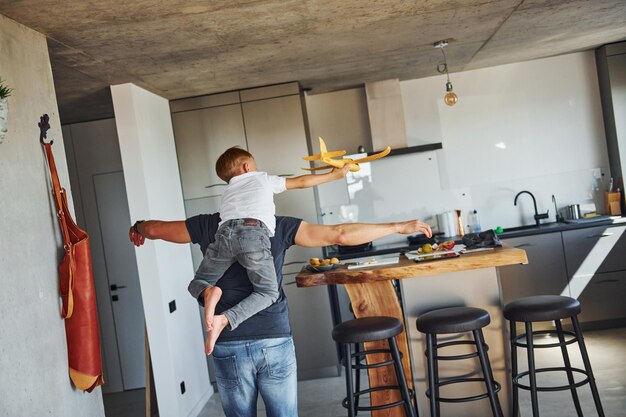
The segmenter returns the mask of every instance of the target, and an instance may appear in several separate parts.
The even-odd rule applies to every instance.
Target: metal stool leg
[[[517,353],[517,346],[515,345],[516,329],[516,322],[510,320],[510,324],[511,356],[511,377],[514,378],[516,377],[518,372]],[[519,413],[519,409],[518,388],[516,384],[512,384],[512,392],[511,415],[513,417],[518,417]]]
[[[401,395],[404,402],[405,411],[407,417],[416,417],[416,411],[412,408],[412,403],[404,373],[402,362],[398,349],[395,337],[393,337],[388,339],[389,346],[391,351],[391,355],[394,361],[394,366],[396,374],[397,381],[400,388]]]
[[[355,417],[355,411],[354,396],[352,376],[352,368],[351,349],[350,344],[344,344],[344,352],[346,376],[346,385],[347,397],[348,413],[349,417]]]
[[[530,390],[532,406],[532,411],[533,417],[539,417],[538,403],[537,390],[535,369],[534,352],[533,338],[532,331],[532,322],[525,322],[525,326],[527,347],[528,364],[530,384],[531,390]]]
[[[356,368],[355,371],[355,392],[361,391],[360,390],[360,379],[361,369]],[[356,364],[360,364],[361,362],[360,356],[357,355],[360,351],[360,343],[355,343],[354,346]],[[355,416],[358,414],[359,398],[357,395],[354,402],[355,406],[355,410],[354,414]]]
[[[430,396],[430,403],[431,417],[440,417],[438,397],[439,396],[438,387],[437,362],[436,355],[437,357],[436,342],[436,335],[432,334],[426,334],[427,342],[427,352],[428,372]]]
[[[558,338],[561,345],[561,350],[565,367],[567,372],[568,383],[572,386],[571,391],[572,397],[576,411],[578,417],[583,417],[583,415],[578,396],[576,388],[573,386],[575,382],[568,353],[567,347],[565,344],[565,338],[563,334],[563,330],[561,320],[557,319],[555,323]]]
[[[576,316],[571,317],[571,318],[581,354],[584,366],[587,373],[589,379],[589,383],[596,408],[599,417],[605,417],[600,398],[591,366],[589,358],[584,341],[583,334]]]
[[[502,412],[498,397],[494,389],[493,375],[488,357],[488,354],[484,348],[484,341],[482,329],[472,331],[480,362],[491,408],[494,417],[502,417]]]

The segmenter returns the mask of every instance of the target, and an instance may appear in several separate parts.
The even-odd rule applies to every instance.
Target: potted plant
[[[0,143],[3,142],[7,132],[8,118],[8,103],[7,99],[11,94],[13,90],[5,85],[4,81],[0,77]]]

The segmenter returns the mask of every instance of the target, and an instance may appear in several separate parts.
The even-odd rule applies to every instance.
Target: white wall
[[[90,395],[73,387],[69,378],[65,329],[61,316],[58,292],[59,275],[57,267],[63,253],[62,242],[48,178],[49,174],[39,136],[38,121],[43,113],[49,114],[51,128],[47,136],[54,141],[53,149],[61,183],[68,191],[69,204],[72,208],[72,198],[52,76],[45,36],[0,15],[0,76],[15,90],[9,100],[8,133],[4,143],[0,144],[0,282],[0,403],[0,416],[40,416],[73,417],[79,415],[99,417],[104,416],[101,389],[97,387]]]
[[[387,221],[413,217],[427,218],[446,209],[478,210],[483,228],[501,226],[505,227],[534,223],[532,201],[528,196],[521,197],[517,207],[513,206],[515,193],[527,189],[536,195],[540,213],[549,210],[552,221],[555,215],[550,195],[555,194],[560,207],[567,204],[592,202],[592,172],[595,167],[608,174],[608,161],[593,51],[452,74],[451,79],[459,98],[457,106],[449,107],[444,104],[445,76],[440,76],[401,82],[408,141],[409,146],[442,141],[443,150],[388,158],[371,163],[372,177],[365,182],[371,191],[361,193],[360,221]],[[345,187],[320,194],[322,210],[342,202],[352,202]],[[310,118],[310,125],[320,130],[318,119]]]
[[[188,245],[178,245],[160,241],[147,241],[144,246],[136,250],[136,254],[156,388],[159,411],[164,416],[195,416],[213,393],[209,380],[197,303],[188,293],[186,288],[194,273]],[[131,219],[181,220],[186,219],[175,147],[169,105],[167,100],[131,84],[125,84],[111,87]],[[170,314],[168,305],[172,300],[176,301],[177,310]],[[186,392],[181,395],[180,384],[185,381]]]

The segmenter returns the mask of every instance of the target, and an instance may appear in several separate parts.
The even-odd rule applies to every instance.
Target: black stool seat
[[[580,313],[581,309],[580,303],[575,299],[566,296],[548,295],[542,295],[523,298],[514,301],[506,305],[503,311],[504,317],[510,321],[523,322],[530,322],[551,321],[575,316]]]
[[[332,334],[332,338],[339,343],[361,343],[388,339],[397,335],[403,331],[403,326],[400,320],[392,317],[384,317],[368,317],[356,319],[344,322],[334,327]]]
[[[430,334],[439,334],[467,332],[485,327],[490,323],[490,318],[488,312],[482,309],[473,307],[452,307],[443,309],[431,311],[420,316],[416,321],[418,330],[423,333]]]

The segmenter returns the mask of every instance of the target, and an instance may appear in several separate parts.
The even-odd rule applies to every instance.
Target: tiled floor
[[[626,328],[607,330],[585,332],[585,338],[599,389],[606,417],[626,417]],[[303,381],[299,383],[299,417],[344,417],[348,414],[339,404],[345,393],[345,383],[342,377]],[[145,390],[136,390],[122,393],[105,395],[105,408],[107,417],[145,417]],[[541,417],[567,417],[576,416],[569,391],[539,393]],[[224,417],[218,394],[212,397],[199,415],[201,417]],[[588,386],[584,386],[578,390],[585,416],[596,416]],[[537,366],[544,366],[560,361],[560,350],[548,349],[539,352]],[[531,417],[530,399],[525,391],[520,392],[521,417]],[[545,374],[537,381],[543,385],[557,385],[565,382],[559,378]],[[574,344],[570,349],[573,365],[582,367]],[[266,417],[260,400],[258,417]],[[369,413],[360,412],[359,416],[367,417]],[[462,417],[462,404],[459,410]],[[521,364],[522,369],[526,364]]]

